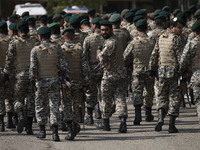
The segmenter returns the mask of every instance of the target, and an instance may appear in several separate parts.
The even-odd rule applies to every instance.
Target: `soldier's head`
[[[109,19],[109,21],[114,25],[112,26],[119,27],[121,23],[121,18],[120,14],[116,14],[118,13],[111,15]]]
[[[65,29],[62,34],[62,39],[63,37],[64,41],[70,41],[74,40],[75,34],[75,29],[73,27],[69,27]]]
[[[13,23],[12,22],[9,26],[9,34],[11,37],[15,35],[17,35],[17,24]]]
[[[99,17],[95,17],[97,18],[92,19],[91,24],[92,24],[91,28],[93,32],[97,29],[100,29],[100,23],[99,22],[103,19]]]
[[[70,26],[76,29],[79,29],[80,27],[80,15],[78,14],[74,14],[76,15],[72,15],[69,20]]]
[[[28,22],[22,19],[17,25],[18,35],[21,35],[19,36],[23,35],[27,35],[29,33],[29,29]]]
[[[61,27],[62,25],[63,27],[64,21],[64,20],[61,14],[55,14],[52,19],[53,19],[53,22],[59,22]]]
[[[85,28],[90,28],[90,24],[88,19],[84,19],[80,21],[80,26],[83,31]]]
[[[165,28],[166,30],[167,26],[167,16],[161,15],[157,15],[159,16],[155,17],[156,26]]]
[[[40,28],[39,29],[37,32],[38,36],[40,41],[45,40],[49,40],[51,35],[51,29],[48,27],[45,26]]]
[[[30,16],[30,18],[29,16],[26,20],[28,23],[29,27],[34,28],[36,28],[36,19],[35,18]]]
[[[39,17],[38,20],[40,25],[45,25],[46,27],[47,23],[47,15],[43,15]]]
[[[14,23],[18,23],[20,19],[20,16],[16,14],[12,14],[10,17],[10,22]]]
[[[182,18],[178,17],[176,17],[172,19],[170,24],[171,28],[171,31],[176,35],[181,35],[182,33],[183,27],[185,26],[185,22]]]
[[[2,34],[6,34],[7,35],[8,34],[7,23],[5,22],[0,22],[0,33]]]
[[[111,37],[113,33],[112,23],[106,20],[101,20],[100,22],[101,30],[101,34],[104,39],[107,39]]]
[[[192,28],[192,32],[193,31],[195,36],[200,35],[200,20],[198,20],[193,24]]]
[[[145,19],[141,19],[136,22],[136,27],[139,32],[146,33],[147,29],[147,20]]]
[[[51,30],[51,34],[61,35],[60,34],[60,23],[56,22],[55,22],[53,23],[52,23],[48,26]]]
[[[89,18],[94,18],[96,14],[96,10],[93,8],[92,8],[88,10],[88,14]]]

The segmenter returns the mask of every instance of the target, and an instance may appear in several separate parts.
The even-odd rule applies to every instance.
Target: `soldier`
[[[9,28],[8,33],[11,38],[15,36],[17,36],[17,24],[13,23],[10,24],[8,30]]]
[[[35,18],[30,16],[31,17],[29,17],[25,20],[28,22],[29,28],[29,32],[30,36],[35,36],[37,39],[37,35],[36,24],[36,19]]]
[[[53,17],[53,22],[55,23],[59,23],[60,27],[60,31],[62,32],[64,28],[63,23],[64,25],[64,19],[62,15],[60,14],[55,14]]]
[[[21,18],[25,20],[30,16],[29,11],[26,11],[22,13]]]
[[[18,116],[19,121],[17,127],[17,131],[18,133],[22,133],[24,124],[26,118],[26,130],[27,134],[33,134],[32,129],[32,122],[35,111],[34,110],[34,94],[30,87],[30,82],[28,78],[29,74],[28,69],[29,69],[30,57],[30,52],[31,50],[34,46],[37,40],[33,37],[28,36],[29,31],[28,24],[26,21],[22,20],[17,24],[18,33],[19,37],[15,38],[10,41],[8,51],[6,55],[6,61],[4,71],[7,77],[12,75],[12,69],[15,68],[14,73],[15,71],[15,75],[14,96],[14,109]]]
[[[66,28],[70,26],[69,21],[71,16],[66,16],[64,19],[64,25],[63,23],[64,28]]]
[[[58,44],[50,42],[50,38],[51,32],[50,28],[46,27],[41,27],[38,31],[39,39],[42,43],[38,46],[35,46],[31,51],[29,78],[31,81],[33,88],[34,86],[36,91],[35,96],[35,106],[37,122],[40,127],[40,130],[37,136],[39,139],[46,138],[46,135],[45,126],[47,122],[48,112],[50,112],[50,124],[52,127],[53,131],[52,136],[54,141],[60,141],[58,134],[58,120],[60,97],[60,93],[58,73],[60,71],[64,78],[67,78],[67,73],[68,71],[63,52],[61,48]],[[36,84],[34,83],[36,80]]]
[[[102,20],[101,18],[97,17],[98,18],[94,18],[91,23],[92,25],[92,29],[94,33],[93,33],[86,37],[83,43],[82,63],[83,67],[83,73],[85,80],[86,84],[89,84],[88,88],[86,92],[86,96],[87,110],[86,124],[90,125],[94,123],[93,118],[93,112],[94,108],[97,103],[97,94],[99,90],[100,92],[100,84],[102,76],[103,70],[100,68],[99,61],[96,57],[98,47],[103,45],[104,40],[101,35],[100,32],[100,26],[99,21]]]
[[[129,9],[123,9],[121,13],[121,20],[122,18],[121,25],[119,25],[123,28],[125,28],[127,23],[124,18],[125,15],[127,15],[125,14],[129,12]]]
[[[10,22],[12,23],[16,23],[17,24],[20,20],[20,16],[16,14],[12,14],[10,17]]]
[[[177,116],[178,118],[179,112],[180,100],[179,93],[180,93],[178,85],[178,66],[179,68],[178,62],[180,53],[182,50],[181,44],[182,44],[179,37],[181,35],[183,27],[185,24],[184,20],[178,17],[175,17],[171,22],[171,32],[167,32],[161,35],[158,40],[155,46],[151,56],[149,64],[150,76],[156,76],[156,72],[157,72],[158,84],[158,94],[156,98],[156,102],[158,110],[158,122],[155,128],[155,131],[161,131],[164,123],[164,118],[168,110],[169,117],[170,115],[169,129],[169,133],[176,133],[179,131],[178,130],[175,126],[175,120]]]
[[[80,24],[81,30],[82,32],[86,32],[87,34],[91,34],[92,33],[92,29],[91,31],[89,20],[85,19],[84,19],[82,20],[81,20]]]
[[[40,27],[47,26],[47,15],[43,15],[38,18],[39,23],[39,27],[38,30]]]
[[[51,42],[54,42],[60,45],[60,47],[63,43],[63,41],[61,37],[60,36],[60,23],[56,22],[52,23],[48,26],[51,30],[51,37],[50,38]]]
[[[200,60],[199,62],[200,56],[200,49],[199,45],[200,41],[199,34],[200,36],[200,20],[199,20],[195,22],[192,27],[192,31],[194,32],[195,38],[190,41],[187,43],[181,56],[180,63],[180,71],[178,72],[182,73],[186,70],[188,69],[188,65],[191,66],[192,66],[192,74],[191,81],[194,94],[194,100],[196,104],[197,108],[198,120],[200,125],[200,105],[199,94],[200,88],[199,90],[200,84]],[[191,64],[193,65],[190,65]]]
[[[126,98],[126,85],[127,87],[126,80],[127,76],[126,69],[124,65],[123,52],[124,50],[120,47],[122,46],[117,43],[117,37],[113,34],[112,23],[108,21],[104,20],[102,20],[101,22],[100,20],[101,30],[101,34],[102,36],[105,40],[101,51],[99,48],[97,55],[101,65],[104,70],[103,75],[103,77],[101,83],[101,87],[102,99],[101,103],[102,113],[102,118],[103,118],[101,123],[97,124],[97,128],[104,129],[102,130],[110,131],[110,123],[109,119],[112,115],[112,105],[114,96],[115,94],[116,106],[116,111],[118,116],[121,121],[119,132],[124,133],[126,133],[127,129],[126,123],[126,119],[128,116],[127,111]]]
[[[82,69],[81,70],[82,65],[81,64],[81,60],[82,48],[81,43],[78,43],[74,42],[75,36],[75,29],[71,27],[67,27],[63,32],[63,37],[65,41],[63,45],[62,46],[63,51],[64,49],[64,54],[66,58],[69,68],[70,72],[70,76],[69,74],[70,79],[71,87],[70,85],[71,96],[71,100],[73,104],[73,128],[72,125],[72,121],[71,123],[70,119],[65,119],[63,120],[67,120],[67,124],[69,131],[69,135],[64,139],[69,140],[73,140],[76,135],[80,132],[80,125],[78,124],[81,118],[80,117],[80,111],[79,107],[81,104],[81,90],[83,85]],[[69,109],[65,111],[67,111],[69,112],[70,107]],[[65,114],[64,118],[66,118],[66,116]],[[67,118],[70,118],[69,115]],[[70,115],[70,114],[71,113],[67,114]]]
[[[96,10],[93,8],[92,8],[88,10],[89,20],[90,23],[96,16]]]
[[[139,125],[142,119],[141,116],[141,107],[143,104],[143,89],[145,88],[147,92],[147,94],[145,98],[146,121],[152,121],[153,119],[151,112],[153,104],[154,88],[153,90],[154,84],[154,79],[149,79],[148,72],[148,65],[151,54],[155,44],[155,40],[152,38],[147,36],[146,31],[147,33],[147,20],[145,19],[141,19],[137,21],[136,25],[138,32],[139,36],[134,38],[132,42],[129,44],[124,52],[124,56],[127,66],[130,66],[130,64],[133,64],[133,71],[132,76],[133,80],[132,82],[133,98],[134,96],[133,102],[135,109],[135,116],[134,125]]]

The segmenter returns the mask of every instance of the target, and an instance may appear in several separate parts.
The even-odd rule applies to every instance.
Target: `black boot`
[[[12,119],[13,113],[12,112],[8,112],[7,115],[7,123],[6,127],[10,129],[12,129],[16,128],[14,124],[13,123]]]
[[[99,102],[98,102],[95,107],[95,118],[97,119],[101,119],[101,112],[99,106]]]
[[[87,108],[87,112],[86,123],[88,125],[90,125],[94,124],[93,117],[93,109],[91,108]]]
[[[37,136],[37,138],[43,139],[41,138],[46,138],[46,134],[45,125],[40,125],[40,130]]]
[[[26,122],[27,120],[26,125],[26,131],[27,135],[33,135],[32,126],[33,121],[33,117],[27,117]]]
[[[4,116],[2,115],[0,115],[0,132],[4,132],[5,130],[4,120]]]
[[[68,133],[68,135],[64,138],[67,140],[73,140],[75,138],[76,134],[74,131],[72,123],[72,120],[68,121],[67,121],[66,125],[67,123]]]
[[[135,106],[135,116],[134,125],[140,125],[141,120],[142,122],[141,111],[141,106]]]
[[[96,123],[95,125],[98,129],[102,129],[106,131],[110,131],[111,130],[110,127],[109,121],[110,123],[109,119],[102,119],[101,122]]]
[[[162,131],[162,127],[164,124],[164,119],[165,113],[163,108],[162,108],[158,110],[158,122],[155,128],[155,131]]]
[[[152,108],[150,107],[145,107],[145,120],[148,122],[150,122],[154,120],[154,116],[152,114]]]
[[[25,122],[24,115],[22,111],[18,112],[17,116],[18,114],[18,120],[17,131],[18,133],[22,133],[23,131],[24,124]]]
[[[52,126],[53,131],[52,135],[53,141],[60,141],[60,139],[58,135],[58,126],[54,125],[55,126]]]
[[[195,105],[194,98],[193,89],[191,88],[189,89],[189,93],[191,100],[191,104],[194,105]]]
[[[121,120],[121,122],[119,130],[120,133],[126,133],[127,131],[126,119],[127,118],[123,117],[119,119]]]
[[[62,111],[60,114],[60,123],[61,121],[59,129],[63,131],[68,131],[68,130],[65,123],[64,123],[63,119],[64,117]]]
[[[18,118],[17,113],[13,113],[13,122],[16,127],[18,123]]]
[[[174,116],[170,116],[169,127],[169,128],[168,132],[171,133],[178,133],[178,129],[175,127],[175,123],[176,117]]]

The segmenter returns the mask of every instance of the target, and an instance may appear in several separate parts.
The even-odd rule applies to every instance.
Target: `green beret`
[[[89,24],[89,20],[87,19],[82,19],[80,22],[80,24],[81,26],[84,22],[88,22]]]
[[[32,20],[36,20],[34,17],[30,16],[28,18],[27,17],[25,21]]]
[[[195,12],[194,17],[198,18],[199,15],[200,17],[200,9],[199,9]]]
[[[71,17],[72,16],[66,16],[64,19],[64,21],[69,22],[69,21]]]
[[[126,19],[132,18],[134,15],[134,13],[129,11],[130,12],[126,13],[127,14],[123,17]]]
[[[113,14],[117,14],[117,11],[112,12],[109,16],[109,19]]]
[[[141,19],[136,22],[136,27],[139,28],[147,27],[147,20],[145,19]]]
[[[115,23],[121,21],[121,17],[120,14],[114,14],[110,17],[109,21],[112,23]]]
[[[72,16],[72,14],[70,13],[66,13],[64,16],[64,18],[68,16]]]
[[[44,26],[40,28],[39,29],[37,32],[38,35],[42,35],[46,34],[51,33],[51,29],[48,27]]]
[[[102,20],[98,23],[100,23],[100,26],[107,26],[112,27],[112,23],[110,21],[104,20]]]
[[[137,10],[137,8],[132,8],[131,7],[130,12],[133,12],[135,15],[135,13]]]
[[[158,15],[155,19],[156,23],[158,21],[163,22],[167,21],[167,16],[163,15]]]
[[[69,22],[71,25],[75,25],[80,23],[80,15],[78,14],[74,14],[76,15],[72,15],[69,21]]]
[[[158,16],[161,11],[161,9],[156,9],[153,14],[154,17]]]
[[[93,8],[92,8],[88,10],[88,14],[95,14],[96,12],[97,11]]]
[[[24,20],[26,21],[29,16],[25,16],[21,19]]]
[[[199,30],[200,24],[200,20],[197,20],[192,26],[192,28],[191,28],[194,33],[198,28]]]
[[[80,16],[81,19],[88,19],[89,21],[89,17],[88,13],[81,13]]]
[[[52,14],[48,14],[47,17],[48,22],[51,22],[53,19],[53,15]]]
[[[53,22],[59,22],[62,17],[62,15],[60,14],[55,14],[53,17]]]
[[[136,10],[135,16],[142,15],[146,15],[147,12],[146,9],[141,9],[137,11]]]
[[[12,23],[9,25],[9,29],[15,31],[17,31],[17,24],[16,23]]]
[[[142,15],[141,15],[134,17],[133,23],[134,22],[135,24],[138,20],[143,19],[144,19],[144,16]]]
[[[181,12],[181,10],[179,9],[175,9],[173,12],[174,17],[175,16]]]
[[[60,23],[56,22],[54,22],[52,23],[48,26],[50,29],[56,28],[60,28]]]
[[[94,24],[99,24],[99,21],[103,20],[103,19],[99,17],[95,17],[97,18],[92,19],[91,23]]]
[[[176,17],[172,19],[173,22],[177,22],[183,25],[184,27],[186,24],[186,22],[180,17]]]
[[[170,12],[170,6],[164,6],[162,9],[162,11],[165,11]]]
[[[191,5],[189,8],[189,9],[191,13],[195,13],[195,12],[197,9],[196,5]]]
[[[180,13],[175,17],[178,17],[182,19],[186,22],[187,22],[187,18],[185,14],[181,12],[182,13]]]
[[[166,11],[162,11],[158,14],[161,15],[163,15],[169,17],[170,17],[170,13]]]
[[[18,19],[18,16],[16,14],[12,14],[10,17],[10,19]]]
[[[17,25],[17,29],[18,29],[23,26],[28,27],[28,22],[23,19],[22,20],[21,19]]]
[[[28,11],[24,11],[26,12],[23,12],[21,16],[22,16],[23,19],[25,16],[30,16]]]
[[[129,9],[124,9],[123,11],[122,9],[121,16],[121,17],[125,17],[123,16],[127,15],[125,14],[129,12]]]
[[[65,29],[64,30],[62,33],[62,35],[64,35],[66,31],[67,32],[75,33],[75,29],[73,27],[69,27]]]
[[[0,22],[0,28],[7,27],[7,23],[5,21],[1,21],[3,22]]]
[[[38,19],[39,20],[43,19],[47,20],[47,15],[41,15],[43,16],[39,16]]]

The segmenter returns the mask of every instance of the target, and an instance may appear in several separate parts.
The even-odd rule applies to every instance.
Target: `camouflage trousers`
[[[36,117],[38,125],[45,125],[47,122],[49,114],[50,114],[50,125],[58,125],[59,103],[60,105],[60,91],[59,80],[56,78],[41,78],[43,79],[39,79],[36,83],[37,90],[35,94],[35,105]]]
[[[144,106],[148,107],[152,107],[153,105],[154,89],[154,79],[150,79],[147,74],[142,74],[140,75],[133,75],[132,83],[133,99],[133,104],[134,106],[138,106],[138,105],[142,106],[144,102]]]
[[[194,72],[191,79],[192,86],[194,95],[194,101],[196,105],[197,109],[197,112],[199,124],[200,124],[200,70],[199,70],[195,72]]]
[[[112,108],[113,100],[115,100],[116,108],[116,112],[119,118],[122,117],[128,117],[127,110],[126,98],[127,90],[127,85],[126,76],[127,78],[126,70],[123,66],[112,71],[104,71],[103,77],[101,83],[101,88],[102,100],[100,104],[100,108],[102,112],[102,118],[106,119],[112,116],[113,106]]]
[[[178,85],[178,80],[175,76],[174,78],[159,78],[158,85],[157,83],[158,87],[156,88],[158,88],[156,100],[157,108],[158,109],[164,108],[166,112],[167,110],[168,112],[168,114],[174,116],[178,117],[179,116],[180,98],[180,87]]]
[[[24,111],[25,115],[28,117],[33,117],[35,113],[34,96],[34,92],[30,85],[30,81],[28,77],[28,71],[24,72],[20,72],[16,73],[15,79],[14,92],[14,110],[17,114],[20,111]]]
[[[5,115],[5,87],[4,83],[0,83],[0,115]],[[0,67],[0,81],[2,81],[3,77],[3,71],[2,73],[3,68]]]

